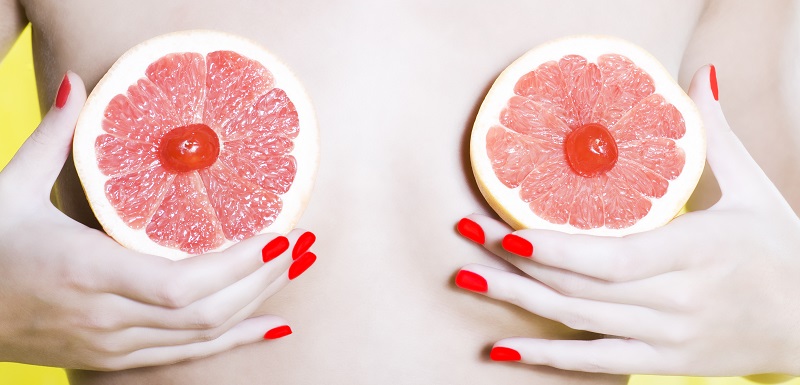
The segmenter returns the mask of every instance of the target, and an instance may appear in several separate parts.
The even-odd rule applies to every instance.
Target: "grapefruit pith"
[[[615,38],[586,36],[565,38],[532,49],[506,68],[491,87],[477,115],[471,137],[471,163],[479,188],[493,209],[512,227],[550,229],[573,233],[620,236],[651,229],[665,224],[677,215],[695,188],[704,166],[706,141],[701,119],[693,102],[658,61],[640,47]]]
[[[311,103],[300,82],[285,65],[263,48],[247,40],[220,32],[196,30],[162,35],[135,46],[119,58],[90,94],[77,124],[73,144],[74,162],[89,203],[106,233],[128,248],[173,259],[223,249],[240,240],[264,232],[286,233],[296,224],[310,197],[318,164],[318,130]]]

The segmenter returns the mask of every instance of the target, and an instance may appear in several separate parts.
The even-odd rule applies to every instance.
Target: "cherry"
[[[178,173],[203,169],[209,167],[217,160],[220,150],[220,143],[217,134],[208,126],[204,124],[191,124],[191,125],[174,128],[163,136],[159,145],[159,153],[162,165],[166,170]]]
[[[604,174],[613,168],[618,158],[618,151],[616,143],[613,137],[606,127],[600,124],[594,123],[589,123],[572,131],[566,138],[564,144],[564,148],[568,164],[577,174],[588,178]]]

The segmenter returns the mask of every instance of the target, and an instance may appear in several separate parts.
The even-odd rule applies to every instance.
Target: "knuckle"
[[[117,359],[105,357],[97,357],[89,360],[86,364],[86,369],[94,371],[106,372],[123,370],[128,368],[126,366],[122,365],[122,361]]]
[[[194,311],[190,319],[190,324],[195,327],[202,329],[208,329],[210,330],[220,328],[227,320],[222,313],[210,308],[199,308],[198,310]]]
[[[683,287],[676,288],[669,293],[665,301],[667,302],[668,307],[674,310],[682,312],[689,312],[698,308],[701,300],[698,295],[686,286],[681,286]]]
[[[695,339],[697,335],[695,328],[685,323],[678,323],[676,322],[664,332],[664,339],[666,343],[679,346],[684,346]]]
[[[591,330],[592,322],[584,315],[574,310],[566,311],[559,321],[568,327],[575,330]]]
[[[585,293],[588,285],[588,283],[584,280],[573,276],[563,275],[555,280],[555,289],[561,293],[567,296],[574,297],[579,296]]]
[[[113,317],[107,313],[98,311],[88,311],[79,318],[79,328],[85,329],[102,331],[113,330],[117,327],[117,321],[113,319]]]
[[[622,254],[609,254],[607,260],[610,261],[608,270],[607,270],[602,278],[607,281],[614,283],[619,283],[629,281],[633,276],[635,270],[638,265],[634,263],[634,259],[630,258],[626,255]]]
[[[579,363],[577,368],[574,369],[582,372],[597,373],[607,373],[612,372],[608,364],[598,357],[593,356],[588,358],[583,362]]]
[[[97,352],[106,355],[111,355],[121,353],[123,350],[121,345],[116,341],[110,338],[96,338],[93,342],[92,349]]]
[[[192,301],[191,294],[187,289],[187,285],[184,284],[182,279],[171,279],[162,283],[162,284],[157,293],[160,300],[167,306],[171,308],[182,308],[188,306]]]
[[[224,329],[220,327],[209,329],[199,331],[196,337],[196,342],[204,342],[216,340],[218,338],[224,333]]]

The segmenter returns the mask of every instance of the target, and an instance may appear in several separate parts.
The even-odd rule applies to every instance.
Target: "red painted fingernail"
[[[504,237],[502,241],[502,245],[504,249],[510,252],[518,255],[524,257],[530,258],[533,254],[533,246],[530,242],[525,239],[514,234],[509,234]]]
[[[292,329],[288,325],[284,325],[272,329],[268,331],[264,334],[264,339],[276,339],[292,334]]]
[[[476,243],[483,245],[485,242],[485,235],[481,226],[475,222],[467,218],[462,218],[457,225],[457,229],[461,235],[471,240]]]
[[[505,347],[493,347],[490,353],[490,358],[494,361],[518,361],[522,359],[520,353],[513,349]]]
[[[62,109],[65,105],[71,90],[71,85],[68,77],[65,73],[65,75],[58,90],[55,102],[55,108]]]
[[[714,65],[710,65],[710,85],[714,99],[718,102],[718,87],[716,73],[715,67]]]
[[[296,242],[292,252],[292,256],[293,260],[295,260],[309,250],[316,240],[316,236],[311,232],[305,232],[298,238]]]
[[[293,280],[307,270],[316,260],[316,255],[311,252],[306,252],[293,262],[289,269],[288,274],[289,279]]]
[[[287,250],[289,246],[289,242],[287,238],[283,236],[279,236],[269,242],[262,250],[262,259],[264,263],[268,262],[277,257]]]
[[[476,273],[470,271],[464,270],[460,270],[457,274],[455,278],[455,282],[458,287],[469,290],[477,292],[484,293],[488,291],[488,286],[487,281],[483,277]]]

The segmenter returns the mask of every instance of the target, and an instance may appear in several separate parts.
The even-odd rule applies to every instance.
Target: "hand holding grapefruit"
[[[178,261],[136,252],[123,247],[100,231],[88,228],[64,215],[50,203],[50,191],[68,156],[76,120],[86,98],[84,84],[76,74],[68,73],[64,78],[53,107],[44,117],[40,125],[0,174],[0,241],[0,308],[14,310],[0,312],[0,361],[92,370],[116,370],[172,363],[222,352],[239,345],[277,338],[292,332],[285,319],[271,315],[252,316],[258,306],[309,267],[316,257],[309,250],[314,236],[296,228],[285,237],[270,233],[251,237],[223,251],[209,253]]]
[[[483,215],[471,215],[460,222],[459,232],[515,265],[522,274],[475,264],[465,266],[456,276],[456,285],[518,306],[537,315],[552,319],[575,329],[607,335],[593,341],[557,340],[517,337],[497,341],[489,356],[494,360],[549,366],[567,370],[621,374],[656,374],[710,376],[734,376],[761,373],[800,374],[800,334],[796,333],[800,302],[791,294],[800,291],[797,277],[800,273],[800,219],[728,126],[718,100],[715,68],[707,65],[696,72],[689,91],[708,132],[708,161],[723,195],[711,209],[683,214],[664,226],[622,237],[606,237],[542,229],[513,230],[502,222]]]
[[[121,56],[92,91],[77,123],[73,148],[75,165],[92,209],[106,232],[124,246],[140,251],[175,259],[225,248],[243,239],[262,233],[287,233],[296,224],[310,197],[318,162],[318,134],[312,106],[300,82],[285,65],[263,48],[242,38],[218,32],[197,30],[167,34],[141,43]]]

